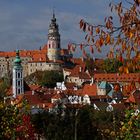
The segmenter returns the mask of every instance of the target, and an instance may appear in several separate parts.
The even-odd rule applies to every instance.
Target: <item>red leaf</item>
[[[86,30],[86,23],[84,23],[83,28],[84,33]]]
[[[79,23],[80,25],[80,30],[83,26],[83,19],[81,19]]]
[[[68,44],[68,50],[71,50],[71,46],[72,45]]]
[[[80,45],[80,49],[82,50],[83,49],[83,45],[81,43]]]
[[[93,55],[94,51],[94,50],[92,46],[90,46],[90,51]]]
[[[87,57],[87,55],[85,51],[84,49],[82,55],[83,53],[83,57]]]

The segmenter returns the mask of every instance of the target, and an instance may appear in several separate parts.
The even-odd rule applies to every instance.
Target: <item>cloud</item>
[[[68,43],[70,42],[74,42],[79,43],[84,41],[84,34],[79,28],[79,22],[82,18],[91,23],[99,23],[104,20],[103,16],[107,14],[109,10],[104,10],[105,4],[104,0],[94,1],[96,0],[76,0],[78,1],[73,0],[69,1],[70,2],[63,0],[59,1],[55,0],[44,0],[40,1],[36,0],[27,0],[21,1],[15,0],[14,2],[9,0],[10,1],[4,2],[0,2],[0,40],[1,44],[0,46],[0,50],[11,51],[17,49],[17,48],[22,49],[34,49],[38,48],[47,42],[47,37],[49,25],[52,17],[52,10],[53,4],[56,8],[56,13],[57,23],[59,24],[59,28],[61,36],[61,41],[62,47],[66,48]]]

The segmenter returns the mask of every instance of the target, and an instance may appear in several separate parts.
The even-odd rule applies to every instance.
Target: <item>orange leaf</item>
[[[106,39],[106,44],[109,44],[111,39],[110,40],[110,35],[108,33]]]
[[[98,26],[96,29],[96,33],[99,34],[100,32],[100,28]]]
[[[130,40],[133,36],[133,33],[131,31],[129,34],[129,35]]]
[[[102,37],[101,39],[100,37],[99,45],[102,46],[104,42]]]
[[[90,41],[90,37],[89,35],[87,42],[88,40],[88,44]]]
[[[95,45],[96,47],[100,47],[99,40],[96,40]]]
[[[79,23],[80,25],[80,30],[83,26],[83,19],[81,19]]]
[[[88,31],[91,31],[91,29],[89,25],[88,27]]]

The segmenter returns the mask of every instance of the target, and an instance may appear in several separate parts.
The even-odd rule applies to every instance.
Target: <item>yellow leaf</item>
[[[133,33],[131,31],[129,34],[129,38],[132,38],[133,37]]]
[[[109,44],[111,39],[110,40],[110,35],[108,33],[106,39],[106,44]]]

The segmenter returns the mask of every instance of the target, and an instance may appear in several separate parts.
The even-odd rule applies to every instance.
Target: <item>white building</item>
[[[19,55],[19,51],[16,52],[16,57],[14,61],[13,70],[13,85],[12,83],[13,87],[13,97],[15,97],[20,94],[23,94],[24,92],[24,87],[23,83],[24,85],[23,80],[23,69],[21,64],[21,60]]]

